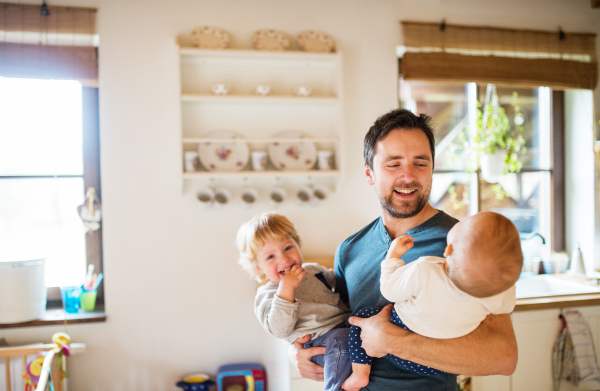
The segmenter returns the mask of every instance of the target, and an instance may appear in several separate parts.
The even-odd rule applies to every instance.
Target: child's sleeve
[[[382,295],[388,300],[394,303],[406,301],[414,295],[414,291],[416,287],[416,282],[418,279],[418,268],[416,262],[404,266],[400,259],[385,259],[381,264],[381,272],[380,287]]]
[[[510,289],[502,293],[502,297],[503,299],[501,304],[497,310],[491,312],[494,314],[501,314],[510,313],[514,310],[516,303],[516,287],[512,286]]]
[[[266,286],[263,286],[258,289],[255,301],[255,313],[264,329],[276,338],[286,338],[290,336],[294,330],[298,315],[299,304],[298,300],[292,303],[285,300],[276,295],[276,289],[270,289]]]

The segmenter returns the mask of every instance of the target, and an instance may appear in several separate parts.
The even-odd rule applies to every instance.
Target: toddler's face
[[[257,268],[264,273],[271,282],[279,282],[283,276],[289,269],[292,265],[302,266],[303,260],[298,244],[291,238],[287,239],[267,242],[257,253]]]

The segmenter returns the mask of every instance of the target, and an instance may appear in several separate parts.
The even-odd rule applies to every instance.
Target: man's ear
[[[365,164],[364,162],[365,173],[367,177],[367,182],[368,180],[369,185],[374,185],[374,182],[373,173],[371,169],[366,162]]]
[[[453,249],[452,244],[448,244],[443,255],[444,257],[448,257],[448,256],[452,255],[453,251]]]

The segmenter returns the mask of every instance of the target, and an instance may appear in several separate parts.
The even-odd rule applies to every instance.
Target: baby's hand
[[[411,236],[405,235],[400,237],[393,240],[389,248],[386,258],[400,258],[410,249],[414,246],[414,240]]]
[[[285,273],[281,279],[281,283],[285,285],[286,287],[291,288],[295,290],[300,284],[303,278],[307,273],[303,267],[296,265],[294,265],[289,268],[283,271]]]

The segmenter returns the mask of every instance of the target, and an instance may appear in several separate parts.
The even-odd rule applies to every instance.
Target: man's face
[[[372,169],[365,164],[366,172],[369,184],[374,185],[382,206],[389,215],[396,218],[407,218],[417,215],[427,204],[431,189],[433,168],[432,156],[428,139],[424,132],[419,129],[395,129],[376,144]]]

